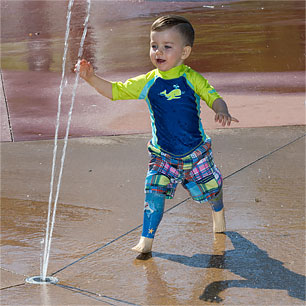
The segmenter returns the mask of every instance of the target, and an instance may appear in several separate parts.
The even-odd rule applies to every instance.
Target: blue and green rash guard
[[[125,83],[119,82],[112,82],[112,88],[113,100],[141,99],[145,99],[149,107],[152,129],[152,136],[151,144],[156,152],[163,152],[177,158],[181,158],[190,154],[209,138],[204,132],[200,117],[200,99],[204,100],[211,109],[214,100],[221,97],[202,75],[185,65],[179,65],[167,71],[162,71],[155,69],[146,74],[129,79]]]

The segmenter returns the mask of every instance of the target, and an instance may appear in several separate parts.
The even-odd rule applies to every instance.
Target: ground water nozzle
[[[59,280],[55,277],[46,277],[44,280],[42,276],[32,276],[34,277],[30,277],[26,278],[26,282],[32,284],[56,284],[58,281]]]

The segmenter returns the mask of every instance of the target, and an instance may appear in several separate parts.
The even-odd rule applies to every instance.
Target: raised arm
[[[89,84],[93,87],[101,94],[106,97],[110,99],[112,99],[113,95],[112,94],[112,83],[96,75],[92,66],[89,62],[84,59],[82,59],[80,63],[80,68],[79,73],[81,78],[82,78]]]
[[[228,108],[224,100],[220,98],[217,98],[213,103],[212,108],[215,112],[215,121],[221,123],[224,127],[227,123],[228,127],[231,123],[231,121],[238,122],[240,121],[230,115],[228,111]]]

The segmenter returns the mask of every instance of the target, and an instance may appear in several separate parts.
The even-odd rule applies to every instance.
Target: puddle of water
[[[41,247],[41,241],[45,235],[45,227],[47,215],[48,203],[46,202],[31,201],[1,198],[1,245],[2,267],[10,271],[14,271],[19,274],[32,276],[40,274],[40,257],[43,251]],[[110,216],[113,214],[110,210],[89,208],[59,204],[55,224],[54,235],[50,258],[50,273],[56,269],[90,252],[111,239],[112,235]],[[103,237],[101,236],[102,230],[98,228],[102,225],[107,227],[103,231]],[[91,232],[91,238],[89,242],[87,232]]]
[[[249,71],[253,72],[268,71],[304,71],[304,50],[305,46],[304,25],[304,3],[300,1],[237,1],[215,4],[210,8],[198,2],[157,2],[147,2],[93,1],[89,30],[85,43],[84,57],[91,61],[101,72],[146,71],[152,68],[148,55],[148,33],[150,25],[157,15],[172,12],[180,13],[190,19],[196,29],[196,41],[193,53],[188,63],[201,71],[230,72]],[[1,1],[1,18],[2,28],[1,41],[2,63],[3,69],[16,70],[51,71],[60,71],[64,37],[66,7],[59,1],[10,1]],[[70,60],[68,65],[71,69],[76,62],[79,43],[82,33],[82,23],[86,10],[86,1],[76,1],[73,10],[69,54]],[[14,21],[10,17],[13,11],[15,16]]]

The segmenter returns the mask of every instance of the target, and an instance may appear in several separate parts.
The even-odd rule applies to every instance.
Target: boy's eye
[[[166,45],[165,44],[165,49],[170,49],[171,47],[172,46]]]
[[[158,49],[157,48],[157,45],[153,45],[150,47],[154,50]]]

